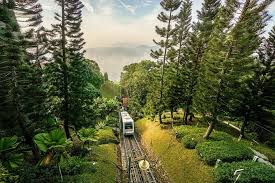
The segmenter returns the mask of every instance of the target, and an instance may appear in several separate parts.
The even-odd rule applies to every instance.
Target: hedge
[[[189,149],[195,149],[195,148],[197,144],[202,142],[204,141],[203,136],[203,134],[199,133],[197,134],[190,134],[186,135],[182,138],[182,142],[184,146],[185,147]]]
[[[201,128],[190,126],[185,125],[185,126],[174,127],[173,131],[177,138],[182,138],[186,135],[192,134],[196,134],[200,133],[203,134],[206,130],[205,128]]]
[[[227,133],[226,132],[218,131],[214,131],[209,138],[209,140],[216,141],[232,141],[233,139],[233,137]]]
[[[203,133],[191,133],[186,135],[182,138],[182,142],[184,146],[185,147],[189,149],[194,149],[198,143],[201,143],[205,141],[205,139],[203,139]],[[231,141],[233,140],[232,136],[224,132],[216,131],[215,131],[208,140],[211,141],[223,141],[221,140],[227,141]]]
[[[211,141],[209,142],[205,142],[201,143],[196,146],[198,153],[203,161],[210,165],[214,165],[217,159],[223,160],[221,161],[223,162],[231,162],[252,159],[253,155],[253,152],[247,147],[237,142],[231,141]]]
[[[241,174],[237,182],[240,183],[274,183],[275,181],[275,169],[268,165],[263,164],[263,163],[248,161],[242,161],[244,162],[224,163],[220,164],[215,170],[214,172],[215,182],[220,183],[232,183],[236,180],[236,176],[234,176],[234,172],[239,169],[244,169]]]

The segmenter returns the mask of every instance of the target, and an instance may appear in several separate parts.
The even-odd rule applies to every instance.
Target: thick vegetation
[[[232,141],[220,141],[218,142],[206,142],[199,144],[196,148],[198,152],[198,153],[205,162],[210,165],[214,165],[218,159],[219,159],[224,162],[229,162],[245,160],[252,160],[253,156],[253,152],[247,147]]]
[[[0,153],[1,157],[0,170],[0,182],[87,182],[103,180],[101,173],[111,175],[103,182],[114,182],[115,176],[116,153],[114,144],[117,140],[109,126],[117,126],[117,113],[118,103],[116,99],[112,98],[107,99],[102,97],[100,89],[105,80],[96,62],[85,58],[83,48],[85,43],[81,29],[83,3],[79,0],[68,1],[62,0],[56,0],[55,22],[50,30],[42,27],[43,19],[42,14],[43,10],[38,0],[5,0],[0,2],[0,124]],[[107,157],[101,157],[104,153]]]
[[[221,164],[216,170],[215,168],[215,181],[218,183],[231,183],[235,182],[236,178],[236,177],[232,176],[236,170],[240,169],[244,169],[243,170],[238,180],[238,182],[245,183],[251,182],[264,183],[271,183],[275,181],[275,172],[274,168],[270,167],[270,166],[255,162],[247,161],[242,161],[244,162],[225,163]]]
[[[240,121],[240,136],[244,137],[245,132],[255,134],[252,139],[272,145],[269,141],[274,138],[274,121],[275,117],[273,113],[274,107],[274,86],[275,26],[266,37],[264,33],[271,17],[267,9],[273,1],[240,1],[236,0],[223,2],[219,0],[203,1],[202,7],[198,14],[198,21],[192,22],[191,16],[192,4],[191,0],[161,0],[162,11],[157,17],[163,27],[156,26],[156,32],[161,40],[153,40],[160,49],[151,51],[151,55],[157,62],[145,61],[125,66],[121,78],[121,86],[126,89],[131,101],[129,105],[131,114],[138,118],[149,115],[154,119],[157,114],[160,123],[167,123],[165,116],[167,111],[171,112],[172,123],[180,121],[178,117],[174,118],[174,114],[181,109],[184,114],[181,124],[194,124],[194,117],[201,116],[200,121],[208,126],[202,135],[205,139],[210,138],[213,130],[221,121]]]

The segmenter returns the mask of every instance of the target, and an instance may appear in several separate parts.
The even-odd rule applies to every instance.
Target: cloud
[[[135,6],[127,4],[121,0],[117,0],[124,8],[133,14],[135,14],[137,7],[138,6]]]
[[[91,5],[89,0],[82,0],[82,2],[85,8],[88,12],[93,14],[94,12],[94,7]]]

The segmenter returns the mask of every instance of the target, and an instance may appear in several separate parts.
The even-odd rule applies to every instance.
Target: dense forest
[[[43,9],[39,0],[0,0],[0,161],[0,182],[111,182],[126,181],[122,171],[120,156],[121,149],[118,126],[121,97],[129,97],[129,112],[136,121],[141,140],[150,141],[149,146],[153,144],[155,135],[164,134],[156,139],[159,146],[168,145],[167,150],[155,150],[158,162],[171,146],[163,140],[172,138],[155,126],[151,126],[155,131],[144,137],[144,126],[157,124],[162,128],[172,130],[176,137],[181,139],[186,149],[196,149],[207,166],[214,166],[217,159],[226,162],[215,172],[215,182],[233,182],[232,174],[237,168],[248,167],[252,170],[243,178],[243,182],[273,182],[275,178],[274,168],[275,154],[275,26],[268,32],[266,26],[272,23],[268,7],[275,1],[271,0],[224,0],[204,0],[196,20],[192,15],[193,4],[191,0],[164,0],[160,1],[161,11],[157,17],[160,25],[155,27],[156,37],[153,42],[159,49],[151,51],[151,60],[145,60],[125,66],[121,74],[120,84],[110,81],[107,73],[102,73],[96,61],[86,58],[84,34],[81,28],[83,19],[82,12],[84,6],[81,0],[55,0],[58,11],[53,14],[55,21],[49,29],[43,26]],[[257,144],[254,148],[261,152],[266,152],[271,165],[256,164],[246,161],[239,164],[225,164],[237,161],[253,159],[253,154],[249,148],[253,142]],[[211,173],[203,174],[214,170],[199,162],[197,156],[193,156],[192,150],[192,162],[187,165],[176,162],[186,170],[191,163],[199,172],[197,178],[205,178],[206,182],[213,182],[212,177],[208,179]],[[164,172],[172,175],[169,181],[165,179],[159,182],[173,182],[173,174],[164,167],[172,167],[169,163],[175,161],[166,154],[169,162],[163,161]],[[193,177],[175,182],[196,182]],[[230,124],[238,131],[229,130],[225,123]],[[214,152],[216,147],[222,147],[218,153]],[[182,177],[176,175],[175,180]]]
[[[163,27],[156,26],[156,32],[161,39],[153,41],[159,46],[159,50],[152,50],[151,55],[157,62],[147,60],[142,62],[125,66],[121,78],[121,86],[126,88],[130,99],[131,114],[138,118],[149,115],[154,118],[157,114],[161,124],[163,113],[169,110],[173,119],[173,113],[182,108],[184,114],[184,118],[181,123],[186,125],[192,123],[192,119],[197,115],[202,115],[201,122],[210,125],[203,138],[208,138],[216,125],[221,121],[227,120],[241,122],[241,136],[247,131],[253,133],[257,136],[257,140],[268,143],[274,147],[274,120],[275,82],[274,78],[275,38],[275,26],[267,35],[265,27],[270,23],[271,17],[266,9],[273,1],[227,1],[223,5],[219,0],[213,1],[205,1],[202,8],[198,13],[198,21],[192,21],[192,2],[188,0],[182,3],[178,1],[161,1],[162,12],[157,17]]]
[[[81,29],[83,3],[79,0],[66,1],[62,0],[55,1],[60,10],[54,14],[56,22],[50,30],[43,27],[42,8],[38,0],[5,0],[0,2],[0,74],[1,78],[0,97],[0,137],[1,171],[0,182],[48,182],[59,181],[61,172],[60,166],[65,166],[64,175],[73,170],[70,166],[81,166],[87,162],[78,158],[72,158],[65,161],[69,155],[82,156],[87,153],[89,144],[97,143],[98,139],[96,138],[98,130],[107,125],[116,124],[118,103],[116,100],[103,98],[100,91],[101,86],[109,79],[103,76],[97,63],[84,57],[85,51],[83,47],[85,43]],[[49,168],[42,173],[45,166]],[[55,169],[58,164],[59,170]]]

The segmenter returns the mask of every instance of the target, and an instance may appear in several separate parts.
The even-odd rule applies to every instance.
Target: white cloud
[[[131,5],[127,4],[124,2],[122,1],[124,0],[117,0],[125,9],[133,14],[135,14],[136,8],[138,7]]]
[[[93,14],[94,13],[94,9],[92,5],[91,5],[89,0],[82,0],[82,2],[84,6],[87,11]]]

